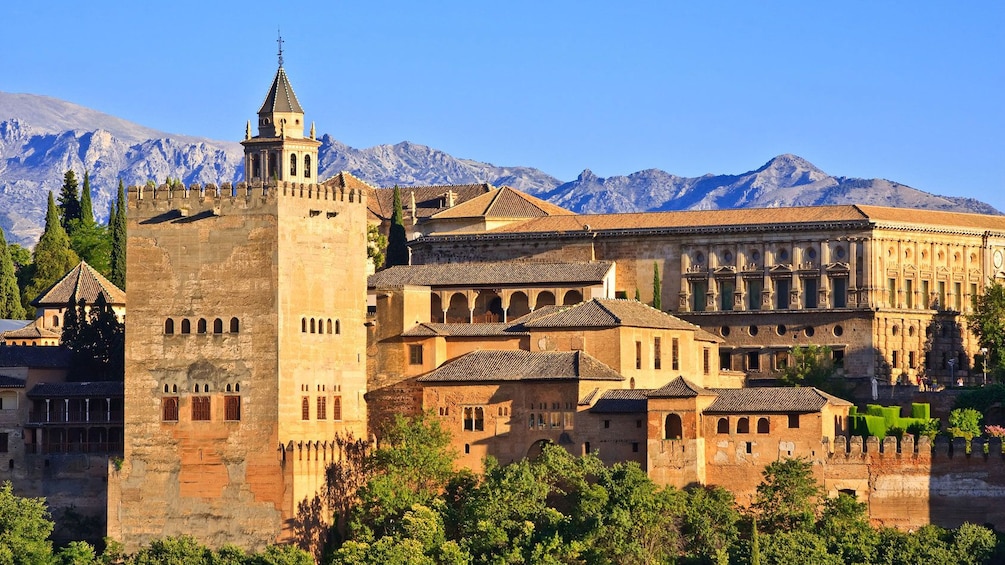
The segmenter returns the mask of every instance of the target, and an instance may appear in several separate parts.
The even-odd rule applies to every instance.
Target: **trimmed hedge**
[[[886,407],[872,404],[866,406],[865,414],[859,413],[856,407],[852,407],[849,414],[851,434],[865,437],[874,436],[882,439],[886,437],[891,429],[908,430],[914,425],[918,427],[924,427],[930,420],[930,404],[913,403],[911,407],[911,417],[900,417],[901,409],[898,405]]]

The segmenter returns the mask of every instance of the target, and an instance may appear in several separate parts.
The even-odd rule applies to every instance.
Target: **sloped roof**
[[[647,410],[647,389],[613,389],[605,391],[590,410],[592,413],[645,413]]]
[[[14,377],[4,375],[0,375],[0,389],[21,388],[25,388],[25,380]]]
[[[71,352],[64,347],[44,347],[12,345],[0,346],[0,367],[56,368],[68,368],[71,363]]]
[[[512,285],[539,286],[568,283],[601,283],[613,267],[613,262],[538,262],[522,261],[501,263],[454,263],[395,266],[378,272],[368,277],[368,288],[384,288],[411,285],[438,287],[447,286],[462,286],[466,287]]]
[[[94,304],[98,296],[102,295],[106,303],[117,306],[126,305],[126,296],[124,292],[109,281],[83,260],[78,265],[38,296],[31,304],[37,307],[64,307],[72,300],[75,304],[82,299],[88,304]]]
[[[277,71],[276,75],[268,93],[258,113],[260,115],[272,113],[304,113],[295,95],[292,87],[282,66],[280,66]]]
[[[364,191],[368,194],[375,190],[372,186],[356,177],[347,171],[342,171],[324,182],[324,184],[338,188],[352,189],[360,191]]]
[[[619,299],[602,299],[594,298],[589,301],[569,306],[557,306],[537,315],[532,314],[520,320],[523,327],[530,328],[595,327],[617,327],[622,326],[661,329],[671,329],[697,332],[702,331],[699,327],[635,300]]]
[[[14,330],[3,332],[0,336],[6,339],[38,339],[42,338],[49,339],[58,339],[61,335],[60,333],[47,329],[39,327],[33,322],[29,322],[24,327]]]
[[[475,351],[448,362],[437,369],[416,379],[420,382],[484,382],[542,380],[583,380],[624,381],[623,377],[611,368],[582,351],[559,352],[532,352],[521,350],[510,351]]]
[[[455,193],[454,201],[455,207],[465,202],[492,191],[494,187],[487,183],[459,185],[399,186],[402,204],[407,216],[412,216],[421,220],[447,209],[444,196],[449,191]],[[371,188],[371,192],[368,196],[367,205],[371,219],[384,220],[390,219],[393,213],[393,188]],[[409,210],[413,193],[415,198],[415,210]]]
[[[648,393],[648,398],[690,398],[702,395],[714,395],[715,393],[685,379],[682,376],[677,378],[660,388],[653,390]]]
[[[33,398],[57,398],[109,397],[116,398],[124,396],[124,383],[113,381],[101,381],[97,382],[73,382],[51,383],[40,383],[36,385],[26,395]]]
[[[526,332],[522,332],[512,329],[512,324],[494,323],[479,323],[475,324],[463,323],[420,323],[400,334],[405,337],[432,337],[441,336],[464,337],[522,336],[530,335]]]
[[[1005,231],[1005,216],[957,212],[900,208],[866,205],[856,205],[870,220],[881,222],[905,223],[924,226],[932,224],[953,227],[958,227],[981,230]]]
[[[510,187],[494,188],[486,193],[448,209],[435,213],[431,218],[440,219],[479,217],[500,218],[527,218],[554,215],[570,215],[574,213],[559,206],[524,193]]]
[[[852,403],[833,396],[811,387],[753,387],[736,389],[712,389],[718,398],[704,411],[711,414],[796,412],[807,413],[816,412],[828,404],[839,406],[851,406]]]

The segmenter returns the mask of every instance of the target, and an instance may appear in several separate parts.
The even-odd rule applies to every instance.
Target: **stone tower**
[[[108,534],[131,550],[161,536],[188,534],[215,548],[229,542],[254,550],[278,541],[291,541],[298,502],[314,495],[323,482],[325,466],[336,456],[332,439],[339,433],[365,437],[366,206],[362,182],[347,187],[344,174],[322,185],[303,182],[315,175],[317,141],[302,138],[303,114],[281,66],[262,110],[260,136],[244,142],[249,156],[278,155],[288,166],[263,183],[261,176],[236,187],[194,186],[184,189],[130,187],[128,195],[128,281],[130,308],[126,323],[125,434],[124,458],[109,468]],[[279,138],[270,127],[280,122]],[[297,158],[296,174],[288,167]]]

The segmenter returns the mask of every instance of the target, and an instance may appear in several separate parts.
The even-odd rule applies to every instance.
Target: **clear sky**
[[[476,1],[440,2],[220,2],[6,2],[0,54],[0,91],[42,94],[74,102],[167,132],[238,141],[261,103],[276,69],[276,28],[283,30],[285,66],[309,122],[354,148],[407,140],[492,164],[533,166],[568,181],[586,167],[603,177],[657,167],[679,175],[746,172],[780,153],[797,153],[832,175],[888,178],[929,192],[976,197],[1005,211],[1005,2],[813,2],[668,2]]]

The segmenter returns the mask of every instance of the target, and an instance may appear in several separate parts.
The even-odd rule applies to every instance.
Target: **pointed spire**
[[[312,121],[311,127],[310,130],[310,139],[314,140],[316,137],[315,123]]]
[[[251,139],[251,124],[250,120],[247,121],[245,139]]]
[[[283,52],[282,48],[283,40],[281,36],[281,31],[277,27],[277,31],[278,37],[277,42],[279,47],[278,52],[278,65],[281,69],[283,65]]]

